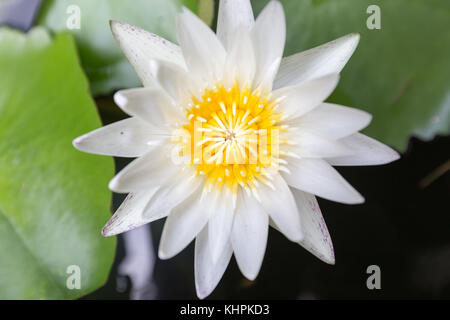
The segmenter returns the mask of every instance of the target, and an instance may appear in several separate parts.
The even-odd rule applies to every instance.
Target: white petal
[[[213,83],[222,76],[223,69],[225,61],[226,53],[222,44],[213,31],[199,18],[187,9],[184,8],[183,12],[177,16],[177,30],[178,40],[182,49],[186,63],[190,72],[198,75],[206,81]]]
[[[110,21],[111,29],[114,36],[125,55],[132,65],[144,86],[151,86],[155,85],[154,76],[152,73],[148,62],[152,59],[158,59],[171,62],[185,69],[186,68],[180,47],[156,35],[131,25],[117,21]]]
[[[233,45],[235,32],[239,27],[243,27],[250,31],[254,24],[254,19],[253,12],[250,0],[220,0],[219,4],[217,28],[217,36],[221,41],[227,50]]]
[[[155,193],[157,188],[146,190],[129,194],[116,211],[111,219],[107,223],[102,230],[102,236],[107,237],[119,234],[133,229],[150,222],[149,220],[142,217],[142,213],[145,207]]]
[[[214,209],[212,214],[208,223],[209,241],[210,250],[213,263],[216,263],[221,256],[225,248],[229,242],[230,235],[233,223],[234,211],[231,192],[223,192],[221,195],[214,191],[209,193],[214,197]]]
[[[273,189],[263,184],[258,190],[262,206],[264,210],[276,224],[281,232],[290,240],[295,242],[300,241],[303,237],[303,235],[300,218],[293,196],[289,187],[279,173],[275,173],[271,182],[273,185]]]
[[[195,78],[196,77],[190,77],[186,71],[174,64],[162,61],[152,60],[150,63],[156,71],[158,82],[168,95],[173,98],[177,105],[175,108],[180,114],[184,112],[186,105],[191,102],[191,99],[195,89],[198,91],[201,86]]]
[[[372,118],[370,114],[361,110],[338,105],[335,104],[323,103],[310,112],[309,112],[302,116],[291,120],[286,123],[292,126],[307,130],[336,139],[339,139],[357,132],[367,126],[370,122]]]
[[[359,40],[359,34],[353,33],[312,49],[292,55],[283,59],[274,83],[274,88],[280,88],[293,85],[310,80],[322,77],[325,75],[333,73],[339,73],[343,68],[357,47]]]
[[[250,280],[254,280],[258,274],[262,264],[266,247],[268,234],[268,225],[269,221],[268,216],[260,204],[254,198],[242,193],[239,193],[231,236],[231,241],[234,253],[239,267],[244,276]]]
[[[348,166],[371,165],[387,164],[396,160],[400,157],[396,151],[376,140],[362,134],[357,133],[340,140],[341,142],[345,144],[354,151],[353,155],[328,159],[327,160],[330,164],[338,166]]]
[[[254,50],[256,55],[257,69],[253,87],[258,88],[262,91],[271,91],[272,84],[280,64],[284,49],[286,34],[286,30],[285,17],[282,5],[279,1],[270,1],[257,18],[254,26],[252,30],[252,35]]]
[[[236,31],[233,41],[230,45],[229,51],[227,55],[224,78],[224,82],[227,87],[232,87],[237,80],[242,91],[246,87],[251,87],[255,74],[256,67],[255,60],[255,55],[251,41],[249,31],[243,27],[239,27]]]
[[[339,79],[339,74],[332,74],[320,78],[293,86],[280,89],[273,91],[273,98],[279,100],[279,111],[283,112],[285,118],[292,118],[301,116],[309,112],[327,99],[337,86]]]
[[[158,127],[168,127],[169,124],[174,124],[180,116],[176,111],[174,102],[163,90],[154,88],[134,88],[116,92],[114,99],[117,105],[127,113],[130,115],[135,116],[147,122],[151,125]]]
[[[179,170],[177,166],[174,165],[170,157],[170,147],[166,145],[157,146],[153,146],[153,148],[141,157],[133,161],[118,173],[109,183],[109,188],[113,191],[121,193],[126,193],[150,188],[159,187],[175,174]]]
[[[335,263],[334,251],[331,239],[319,206],[315,197],[308,193],[293,188],[292,191],[301,216],[303,230],[305,235],[303,240],[298,243],[304,247],[304,248],[326,263],[333,264]]]
[[[228,265],[232,255],[232,250],[231,243],[228,241],[224,249],[216,262],[213,262],[210,252],[209,235],[208,226],[205,227],[197,236],[195,244],[195,259],[194,263],[195,281],[197,296],[201,299],[203,299],[209,295],[216,287],[223,275]]]
[[[95,130],[77,138],[73,142],[74,147],[81,151],[96,154],[123,157],[137,157],[142,155],[150,149],[149,141],[158,142],[161,138],[160,133],[143,121],[136,118],[132,117],[108,125]]]
[[[212,208],[211,203],[208,203],[205,198],[201,198],[201,189],[199,189],[183,202],[172,210],[172,212],[168,217],[164,226],[158,253],[160,259],[170,259],[184,249],[196,236],[204,227],[208,221],[209,217],[212,212]]]
[[[291,144],[279,147],[283,152],[288,152],[288,156],[292,155],[298,158],[319,158],[341,156],[351,155],[353,152],[351,148],[342,143],[323,136],[300,129],[295,131],[295,127],[290,133],[285,135],[291,142]]]
[[[195,176],[194,170],[187,169],[187,170],[177,172],[175,175],[167,179],[168,181],[163,184],[158,190],[154,196],[145,208],[143,214],[144,218],[156,220],[161,217],[169,215],[172,209],[176,206],[180,204],[196,191],[197,191],[203,182],[203,177]]]
[[[289,162],[288,167],[291,172],[290,174],[281,173],[288,184],[293,187],[329,200],[349,204],[355,204],[364,202],[364,198],[330,165],[326,161],[319,159],[293,159]]]

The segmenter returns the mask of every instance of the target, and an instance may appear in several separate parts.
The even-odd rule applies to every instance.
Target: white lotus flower
[[[200,298],[208,296],[218,284],[233,254],[243,275],[250,280],[254,280],[260,269],[265,251],[269,224],[325,262],[335,264],[332,243],[315,196],[347,204],[363,203],[364,199],[332,166],[385,164],[398,159],[398,154],[390,148],[358,132],[369,124],[371,116],[363,111],[324,102],[336,87],[340,72],[354,51],[359,41],[359,34],[351,34],[321,46],[282,59],[285,39],[285,19],[282,5],[277,1],[271,1],[255,21],[249,0],[221,0],[216,34],[195,15],[186,9],[177,17],[177,33],[179,46],[134,26],[115,21],[111,23],[113,34],[145,87],[119,91],[115,96],[116,103],[132,117],[96,130],[74,140],[75,147],[84,152],[122,157],[138,157],[112,179],[109,186],[112,191],[130,194],[103,229],[103,236],[112,236],[167,216],[159,248],[159,258],[166,259],[174,257],[195,238],[195,278],[197,293]],[[195,152],[200,147],[200,156]]]

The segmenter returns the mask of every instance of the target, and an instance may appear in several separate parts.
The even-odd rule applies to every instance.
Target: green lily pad
[[[75,137],[101,126],[94,102],[89,95],[87,81],[79,65],[74,41],[70,34],[59,34],[53,41],[43,28],[35,28],[26,35],[3,27],[0,31],[0,240],[0,299],[63,299],[79,297],[105,284],[115,253],[115,238],[105,239],[101,237],[101,228],[110,217],[111,194],[107,188],[108,180],[114,175],[113,159],[86,155],[74,149],[71,142]],[[80,270],[80,289],[75,280]]]
[[[287,24],[287,42],[285,54],[289,55],[321,44],[352,32],[358,32],[362,35],[359,47],[343,71],[341,81],[331,101],[367,110],[374,116],[372,123],[364,132],[404,152],[410,136],[414,135],[426,140],[431,139],[437,134],[448,134],[450,129],[450,6],[447,0],[282,0],[286,14]],[[370,15],[366,12],[369,5],[378,5],[381,10],[381,29],[369,30],[365,24]],[[252,1],[256,14],[268,2],[264,0]]]
[[[197,0],[133,0],[132,2],[120,0],[79,0],[75,2],[71,0],[45,0],[38,21],[38,25],[42,25],[56,32],[65,30],[71,32],[75,37],[81,61],[90,81],[91,91],[94,95],[107,94],[116,89],[142,86],[135,73],[112,36],[109,25],[109,19],[117,20],[132,24],[159,35],[171,41],[175,41],[175,18],[182,5],[186,6],[195,12],[197,11]],[[74,5],[78,6],[80,15],[80,29],[68,29],[67,24],[69,19],[69,26],[73,27],[76,11],[72,11]]]

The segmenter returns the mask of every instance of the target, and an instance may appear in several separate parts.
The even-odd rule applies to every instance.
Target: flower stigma
[[[196,174],[205,176],[205,190],[209,191],[215,186],[219,191],[224,187],[236,194],[240,185],[248,194],[252,193],[257,197],[256,188],[260,182],[271,186],[270,170],[280,170],[285,161],[280,157],[282,154],[279,149],[280,144],[288,144],[288,140],[280,138],[280,134],[289,128],[285,125],[281,125],[282,113],[277,111],[278,100],[270,98],[270,95],[261,95],[259,91],[246,87],[241,89],[237,83],[232,87],[227,89],[222,85],[217,85],[212,88],[205,89],[199,98],[193,96],[188,108],[186,108],[188,123],[183,126],[184,139],[175,139],[184,156],[188,156],[187,165],[195,167]]]

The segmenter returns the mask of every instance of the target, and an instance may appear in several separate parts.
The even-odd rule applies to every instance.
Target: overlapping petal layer
[[[195,239],[195,280],[198,297],[204,298],[212,292],[220,280],[233,254],[244,276],[252,280],[259,274],[266,248],[269,224],[325,262],[334,264],[333,246],[315,196],[350,204],[362,203],[364,199],[331,165],[369,165],[389,163],[399,157],[394,150],[357,132],[369,124],[371,116],[363,111],[324,102],[337,86],[340,72],[353,53],[359,41],[359,34],[350,34],[322,46],[282,59],[285,37],[285,16],[280,2],[271,0],[255,21],[249,0],[220,0],[217,35],[197,17],[185,8],[177,20],[178,46],[139,28],[115,21],[111,23],[113,33],[145,87],[120,91],[115,96],[116,103],[132,117],[92,132],[74,140],[75,147],[86,152],[125,157],[138,157],[114,177],[110,184],[112,190],[130,194],[102,231],[104,236],[111,236],[167,216],[159,249],[160,258],[167,259],[177,254]],[[174,143],[174,129],[185,129],[195,119],[206,125],[199,131],[215,133],[201,142],[217,153],[230,150],[248,159],[253,149],[244,144],[244,139],[264,129],[276,130],[278,135],[270,138],[269,163],[223,165],[216,160],[201,168],[191,155],[189,163],[175,163],[172,157],[180,152],[179,144]],[[195,140],[184,145],[197,146]],[[193,127],[190,139],[198,131]],[[279,147],[279,154],[275,152],[275,145]]]

